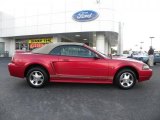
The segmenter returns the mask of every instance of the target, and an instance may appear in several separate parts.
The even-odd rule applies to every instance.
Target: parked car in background
[[[61,82],[84,83],[88,83],[115,84],[123,89],[130,89],[135,85],[137,81],[140,82],[144,81],[149,80],[152,75],[152,71],[147,64],[142,62],[125,58],[116,58],[108,57],[95,50],[88,46],[82,43],[52,43],[36,49],[31,52],[21,53],[15,53],[11,61],[8,65],[9,71],[11,76],[22,78],[26,78],[27,82],[31,87],[38,88],[42,87],[48,82]]]
[[[132,55],[133,56],[128,56],[128,58],[130,58],[141,61],[147,64],[148,64],[149,57],[147,53],[143,52],[141,53],[137,52],[133,52]],[[160,52],[155,52],[154,55],[154,65],[157,65],[155,64],[160,63]]]
[[[154,53],[154,65],[157,65],[155,64],[160,63],[160,53],[158,52],[156,53]]]
[[[124,52],[123,50],[123,54],[120,56],[129,57],[130,56],[129,51],[125,50]]]
[[[131,56],[127,57],[130,58],[141,61],[147,64],[148,64],[149,57],[147,53],[146,52],[142,52],[134,51]]]

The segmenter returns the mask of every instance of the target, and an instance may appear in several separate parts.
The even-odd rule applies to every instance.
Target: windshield
[[[109,58],[109,56],[101,52],[96,50],[101,56]]]
[[[101,51],[98,51],[95,49],[89,46],[85,46],[88,47],[90,49],[95,51],[102,56],[106,58],[106,57],[109,58],[109,56],[105,54],[100,52]]]

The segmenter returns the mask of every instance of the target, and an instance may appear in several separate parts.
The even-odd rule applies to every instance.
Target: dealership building
[[[38,47],[42,47],[44,45],[49,43],[64,42],[77,42],[84,43],[94,48],[103,53],[107,54],[111,53],[111,47],[119,46],[118,47],[119,52],[123,51],[122,50],[121,29],[120,22],[116,20],[114,5],[114,0],[58,0],[53,5],[53,0],[48,0],[48,2],[43,1],[38,2],[34,5],[29,4],[22,7],[11,10],[9,14],[3,11],[0,12],[0,57],[8,56],[12,56],[16,50],[31,50]]]

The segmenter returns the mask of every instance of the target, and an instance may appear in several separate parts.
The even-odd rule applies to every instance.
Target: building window
[[[39,48],[45,45],[46,44],[54,42],[53,41],[53,39],[51,38],[37,38],[35,39],[20,40],[16,40],[16,46],[15,44],[16,48],[14,49],[19,50],[32,50],[36,48]]]

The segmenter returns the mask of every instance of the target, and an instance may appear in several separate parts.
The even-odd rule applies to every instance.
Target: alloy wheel
[[[120,79],[120,83],[122,87],[127,88],[131,87],[133,85],[134,81],[134,76],[132,74],[128,72],[125,72],[121,74]]]
[[[29,80],[32,85],[37,86],[41,86],[43,84],[44,80],[44,76],[42,72],[38,71],[32,71],[29,76]]]

